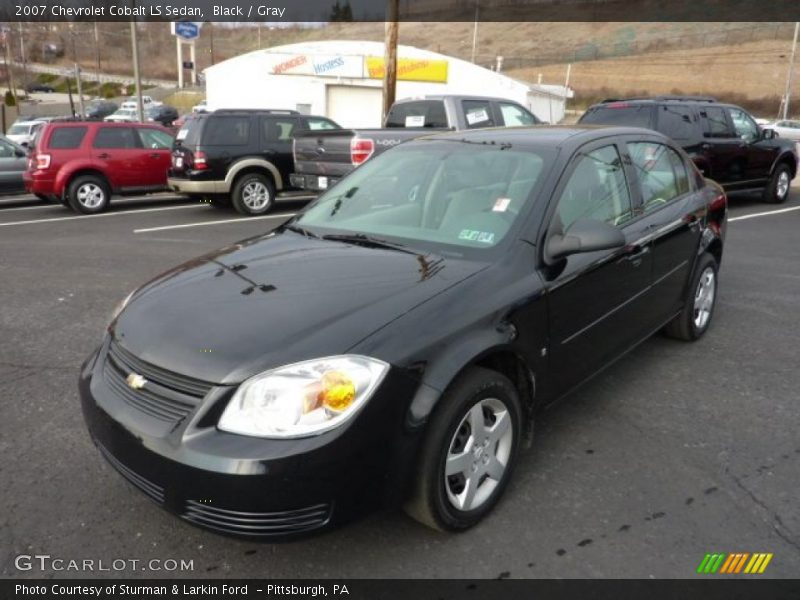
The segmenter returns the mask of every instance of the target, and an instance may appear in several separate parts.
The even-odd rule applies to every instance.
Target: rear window
[[[581,117],[580,123],[585,124],[615,125],[637,127],[652,128],[652,105],[635,105],[620,103],[612,103],[591,109]]]
[[[443,101],[437,100],[422,101],[406,102],[394,105],[387,116],[386,123],[386,127],[391,128],[416,127],[435,128],[448,128],[448,123]]]
[[[48,147],[52,149],[74,149],[80,147],[87,131],[87,127],[83,126],[77,127],[61,127],[54,129],[50,136]]]

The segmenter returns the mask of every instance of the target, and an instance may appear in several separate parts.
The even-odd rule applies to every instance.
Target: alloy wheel
[[[779,174],[776,186],[776,194],[779,199],[783,199],[787,194],[789,190],[790,184],[789,174],[783,169]]]
[[[695,292],[694,309],[694,324],[698,331],[704,330],[710,318],[714,303],[716,288],[716,282],[714,269],[710,266],[705,268],[701,275]]]
[[[494,398],[486,398],[473,405],[461,420],[451,441],[445,464],[444,483],[448,499],[452,506],[461,511],[469,511],[479,508],[489,499],[505,474],[513,446],[513,430],[508,409],[501,400]]]
[[[242,191],[242,199],[244,204],[250,209],[255,211],[260,210],[269,204],[270,200],[270,192],[266,185],[258,181],[253,181],[246,184]]]
[[[77,193],[78,202],[83,206],[90,209],[96,208],[104,202],[105,198],[105,194],[102,188],[96,184],[92,183],[85,183],[78,188]]]

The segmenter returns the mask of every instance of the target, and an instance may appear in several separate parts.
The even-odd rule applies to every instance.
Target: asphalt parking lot
[[[436,534],[397,512],[377,512],[342,529],[308,540],[280,545],[240,542],[197,529],[158,509],[110,468],[92,445],[83,424],[76,385],[80,363],[99,342],[113,306],[133,288],[175,263],[276,226],[302,204],[280,204],[273,215],[252,220],[166,195],[117,202],[107,214],[86,217],[24,198],[0,198],[0,568],[3,577],[162,576],[311,578],[326,577],[548,577],[690,578],[707,552],[769,552],[775,554],[764,577],[796,577],[800,570],[800,371],[798,303],[800,296],[800,186],[796,180],[790,200],[782,206],[765,205],[748,196],[733,197],[717,310],[709,334],[695,345],[655,337],[540,418],[533,448],[524,454],[503,501],[484,523],[461,535]],[[62,559],[193,559],[192,572],[124,570],[120,572],[18,571],[13,560],[19,554],[44,554]]]

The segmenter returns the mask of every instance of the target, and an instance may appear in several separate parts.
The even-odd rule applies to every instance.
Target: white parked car
[[[800,142],[800,120],[780,120],[763,126],[766,128],[772,129],[777,132],[780,137],[792,140],[796,142]]]
[[[23,121],[14,123],[8,130],[5,136],[12,141],[24,147],[28,147],[31,143],[38,129],[46,123],[41,120],[33,120],[29,121]]]
[[[192,112],[196,113],[200,113],[209,112],[208,108],[207,101],[208,100],[204,99],[192,107]]]
[[[137,98],[134,96],[129,97],[121,104],[121,108],[126,109],[137,109]],[[150,96],[144,95],[142,99],[143,108],[147,109],[152,106],[156,106],[162,104],[154,100]]]
[[[103,119],[108,122],[134,122],[138,121],[138,117],[136,108],[121,108]]]

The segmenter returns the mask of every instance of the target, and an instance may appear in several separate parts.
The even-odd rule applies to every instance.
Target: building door
[[[327,108],[326,115],[344,128],[376,128],[381,126],[382,116],[382,89],[378,87],[328,85],[326,91]]]

